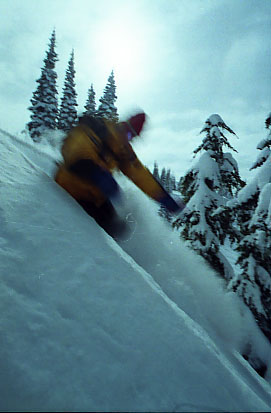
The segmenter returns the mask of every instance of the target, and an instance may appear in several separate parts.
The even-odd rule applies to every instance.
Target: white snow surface
[[[199,257],[185,247],[178,237],[157,215],[157,205],[125,179],[119,178],[125,190],[124,201],[118,211],[129,220],[132,230],[128,238],[118,244],[103,231],[52,178],[59,151],[42,144],[28,144],[0,130],[0,275],[1,279],[0,290],[0,411],[113,411],[212,412],[271,411],[271,373],[269,368],[266,380],[260,377],[239,354],[248,343],[267,361],[271,359],[270,346],[255,324],[248,310],[233,293],[226,293],[221,282]]]
[[[264,163],[249,183],[243,188],[239,191],[238,196],[238,201],[242,203],[245,202],[251,198],[257,191],[257,190],[262,191],[265,186],[270,184],[271,180],[271,157],[270,157],[266,159]],[[229,201],[229,205],[232,205],[236,202],[233,200],[234,201]]]
[[[222,118],[218,114],[214,114],[210,116],[206,121],[206,123],[208,123],[213,126],[221,125],[225,123],[224,122]]]

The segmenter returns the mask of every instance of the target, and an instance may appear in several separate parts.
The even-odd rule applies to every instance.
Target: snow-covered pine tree
[[[204,127],[200,133],[206,132],[206,136],[203,140],[202,144],[193,152],[196,154],[203,150],[208,151],[211,157],[215,160],[218,165],[220,174],[221,184],[218,192],[223,196],[230,198],[234,196],[245,184],[240,177],[237,163],[231,153],[224,153],[223,150],[224,146],[235,152],[237,152],[230,144],[224,133],[226,131],[235,135],[232,129],[228,127],[220,116],[216,114],[209,117],[205,123]]]
[[[97,116],[102,118],[109,119],[109,120],[117,122],[119,118],[116,107],[114,104],[117,98],[116,93],[116,88],[113,69],[108,79],[108,81],[106,87],[105,87],[103,96],[99,99],[100,103],[100,104],[97,111]]]
[[[180,192],[181,192],[182,185],[183,177],[180,177],[178,182],[176,190]]]
[[[58,129],[65,131],[69,130],[75,125],[77,117],[77,113],[76,106],[78,106],[76,99],[77,95],[75,88],[75,82],[74,77],[75,79],[74,58],[74,50],[72,50],[71,55],[66,72],[63,90],[63,95],[61,100],[61,104],[59,116],[58,121]]]
[[[172,191],[176,191],[177,188],[176,183],[176,179],[174,175],[171,175],[170,180],[171,178],[171,189]]]
[[[261,140],[256,148],[260,150],[260,154],[251,169],[259,168],[254,178],[240,191],[234,209],[237,215],[241,236],[236,250],[239,254],[237,262],[240,270],[234,277],[229,285],[229,289],[235,290],[252,311],[259,326],[265,335],[271,340],[271,229],[271,133],[270,129],[271,121],[271,115],[270,113],[266,121],[266,126],[269,131],[267,138]]]
[[[43,133],[49,130],[53,130],[57,129],[58,106],[57,93],[58,95],[56,83],[57,75],[55,71],[55,64],[58,59],[55,51],[56,37],[55,30],[53,30],[50,40],[49,47],[44,60],[44,66],[41,70],[41,77],[37,80],[38,86],[31,100],[31,105],[28,109],[33,113],[30,115],[31,120],[26,126],[32,139],[36,142],[40,140]]]
[[[165,189],[169,192],[173,191],[172,190],[171,185],[171,172],[169,168],[168,168],[166,172],[166,174]]]
[[[159,172],[158,164],[155,160],[154,165],[153,174],[154,178],[158,181],[160,181]]]
[[[269,157],[270,157],[271,151],[271,133],[270,129],[271,125],[271,113],[270,113],[267,118],[265,122],[266,127],[269,131],[269,133],[267,137],[259,142],[256,148],[260,150],[260,152],[255,163],[254,163],[250,169],[251,170],[259,167],[264,164]]]
[[[224,145],[232,150],[235,150],[229,143],[224,131],[236,135],[225,123],[219,115],[214,114],[207,119],[201,133],[205,133],[205,137],[199,147],[194,151],[195,155],[200,151],[204,151],[198,160],[194,165],[180,181],[179,186],[180,191],[187,206],[186,212],[181,219],[177,219],[172,225],[176,228],[180,228],[181,234],[191,247],[205,258],[224,278],[229,279],[232,277],[232,268],[220,250],[220,244],[223,244],[229,230],[231,219],[230,211],[226,207],[227,201],[243,186],[243,182],[239,176],[238,167],[236,162],[230,153],[224,153],[223,150]]]
[[[159,170],[157,162],[155,160],[154,164],[153,175],[169,193],[176,190],[176,179],[174,175],[173,176],[169,167],[168,169],[164,168],[162,169],[161,176],[159,174]]]
[[[85,106],[84,105],[85,111],[82,113],[85,115],[91,116],[95,117],[97,113],[96,108],[95,96],[96,96],[93,86],[93,84],[91,84],[91,86],[89,90],[88,91],[88,97]]]
[[[160,177],[160,181],[161,185],[165,188],[166,182],[166,171],[165,167],[163,167],[161,173]]]

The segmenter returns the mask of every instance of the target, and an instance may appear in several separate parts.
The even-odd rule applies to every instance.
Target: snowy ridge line
[[[200,405],[189,403],[186,403],[182,404],[178,404],[175,409],[174,412],[180,412],[193,411],[211,413],[227,413],[227,410],[222,410],[221,408],[217,408],[210,406],[204,405]],[[187,410],[191,408],[194,409],[198,409],[196,410]]]
[[[23,141],[12,135],[7,132],[3,131],[0,127],[0,132],[19,143],[39,154],[43,156],[45,155],[52,163],[56,165],[57,161],[53,156],[46,152],[41,150],[28,143]],[[48,181],[52,181],[53,180],[53,176],[52,176],[47,172],[39,165],[25,154],[24,151],[15,144],[13,144],[16,149],[28,164],[34,169],[46,176],[46,177]],[[3,143],[6,147],[10,147],[6,141],[2,141],[2,145]]]
[[[39,225],[35,225],[29,224],[25,225],[25,224],[19,221],[4,220],[0,222],[4,222],[19,225],[23,225],[28,227],[35,228],[43,229],[45,228],[51,231],[59,232],[70,233],[76,234],[80,234],[83,232],[77,231],[69,231],[61,229],[57,229],[52,227],[47,227]]]
[[[55,183],[55,182],[51,176],[46,172],[38,165],[33,161],[26,156],[21,150],[20,153],[26,162],[35,170],[36,170],[46,176],[47,180],[53,182],[51,183]]]
[[[45,175],[47,181],[53,183],[51,184],[55,184],[55,182],[49,174],[48,174],[41,168],[37,165],[31,160],[21,151],[20,152],[20,153],[27,163],[35,170],[36,170],[44,175]],[[55,231],[60,232],[70,233],[72,232],[74,233],[79,234],[82,232],[78,231],[70,231],[58,229],[56,229],[52,227],[46,227],[46,229]],[[38,228],[45,228],[44,226],[34,225],[30,225],[28,224],[29,227]],[[8,221],[8,222],[16,224],[20,224],[20,222],[12,221]]]
[[[8,132],[7,132],[0,128],[0,132],[10,137],[11,138],[17,139],[16,138],[16,137]]]
[[[52,154],[42,150],[42,147],[38,147],[39,143],[35,144],[24,140],[19,138],[18,136],[10,134],[11,133],[7,132],[0,128],[0,132],[20,144],[26,147],[43,156],[45,156],[51,160],[53,160],[54,162],[55,159]],[[16,149],[20,150],[16,145]]]

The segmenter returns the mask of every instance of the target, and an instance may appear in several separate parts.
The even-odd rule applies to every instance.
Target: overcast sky
[[[218,113],[240,138],[232,137],[229,142],[240,152],[232,155],[238,160],[242,178],[249,178],[251,173],[248,169],[257,157],[256,144],[267,135],[263,124],[271,108],[271,0],[95,0],[0,0],[0,128],[13,133],[19,133],[29,120],[30,113],[27,108],[36,87],[52,30],[56,28],[58,62],[57,66],[59,98],[61,97],[65,73],[72,48],[75,52],[76,88],[78,95],[79,112],[83,110],[89,86],[93,83],[97,105],[112,69],[114,70],[118,97],[116,104],[121,118],[124,118],[140,107],[149,115],[149,121],[141,141],[136,142],[135,148],[141,160],[152,169],[153,161],[157,160],[160,167],[170,167],[178,179],[191,165],[193,150],[201,143],[203,136],[199,133],[206,119],[213,113]]]

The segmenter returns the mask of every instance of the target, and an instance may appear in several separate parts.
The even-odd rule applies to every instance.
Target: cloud
[[[270,68],[271,62],[270,53],[267,43],[261,34],[248,33],[240,38],[235,40],[224,59],[223,72],[223,82],[227,87],[228,94],[230,96],[239,94],[247,104],[248,109],[251,103],[255,104],[255,100],[259,104],[267,103],[271,96],[270,91],[266,87],[266,85],[270,79]],[[253,83],[253,87],[248,86]]]

